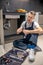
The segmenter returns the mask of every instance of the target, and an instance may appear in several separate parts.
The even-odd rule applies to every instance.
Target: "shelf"
[[[27,13],[23,13],[15,12],[4,12],[3,15],[25,15]]]

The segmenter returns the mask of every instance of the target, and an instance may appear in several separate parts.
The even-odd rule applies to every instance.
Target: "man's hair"
[[[37,14],[35,13],[37,12],[33,11],[28,12],[35,16]]]

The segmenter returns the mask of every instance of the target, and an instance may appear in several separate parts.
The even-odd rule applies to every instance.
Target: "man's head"
[[[32,22],[35,17],[36,13],[34,11],[30,11],[27,16],[27,22],[30,23]]]

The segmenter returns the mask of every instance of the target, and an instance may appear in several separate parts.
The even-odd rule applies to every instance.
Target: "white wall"
[[[43,15],[39,15],[39,21],[38,21],[41,27],[43,28]]]

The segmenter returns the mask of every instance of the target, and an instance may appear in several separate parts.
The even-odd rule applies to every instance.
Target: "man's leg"
[[[32,34],[29,40],[30,41],[34,44],[37,45],[38,35],[39,34]]]
[[[27,49],[27,45],[24,43],[24,39],[18,39],[20,40],[16,40],[13,42],[13,46],[21,49],[26,50]]]
[[[35,50],[33,49],[37,46],[37,42],[38,36],[37,34],[32,34],[29,40],[30,41],[32,42],[29,44],[28,45],[29,50],[30,48],[29,55],[29,61],[33,62],[35,60],[35,56],[34,53],[35,55]]]

